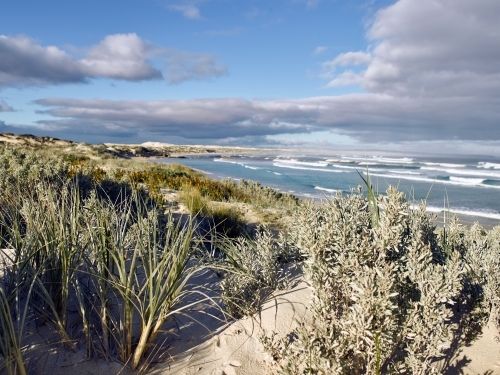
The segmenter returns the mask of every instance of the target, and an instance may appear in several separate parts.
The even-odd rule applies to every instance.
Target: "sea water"
[[[406,156],[402,157],[373,155],[319,155],[285,153],[279,154],[203,155],[184,158],[175,161],[206,173],[209,177],[220,179],[224,178],[253,180],[299,197],[320,200],[336,194],[340,191],[344,194],[349,193],[351,189],[364,184],[360,174],[365,178],[369,174],[374,190],[383,193],[389,185],[395,186],[406,195],[406,199],[416,204],[425,199],[428,211],[439,212],[446,210],[460,214],[496,220],[500,220],[500,161],[493,158],[483,157],[448,157]],[[174,159],[158,159],[155,161],[171,163]]]

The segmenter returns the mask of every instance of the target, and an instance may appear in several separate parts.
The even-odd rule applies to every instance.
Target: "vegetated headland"
[[[243,152],[247,153],[267,151],[262,149],[224,146],[188,145],[179,145],[157,142],[147,142],[140,144],[126,144],[104,143],[95,145],[84,143],[80,143],[68,140],[62,140],[54,137],[36,136],[29,134],[16,135],[11,133],[0,133],[0,141],[1,143],[24,147],[41,152],[54,151],[61,155],[86,156],[90,158],[108,158],[112,157],[121,158],[144,157],[148,158],[161,157],[180,157],[191,154],[212,154],[239,153]]]
[[[0,143],[0,374],[61,374],[70,372],[99,373],[223,374],[353,374],[497,372],[500,345],[483,344],[484,332],[498,334],[500,290],[500,226],[487,231],[478,224],[467,227],[452,219],[442,228],[436,228],[434,217],[426,212],[424,202],[413,208],[402,193],[391,187],[385,194],[375,194],[368,177],[362,187],[315,204],[250,181],[214,180],[181,164],[155,164],[144,159],[191,153],[242,153],[242,149],[148,143],[140,145],[85,144],[51,138],[2,133]],[[464,348],[473,345],[488,351],[488,358],[471,356]]]

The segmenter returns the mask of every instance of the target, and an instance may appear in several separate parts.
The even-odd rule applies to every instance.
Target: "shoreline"
[[[500,220],[479,216],[460,214],[454,214],[452,210],[451,215],[447,212],[446,217],[448,222],[450,221],[452,216],[455,215],[458,217],[458,223],[465,226],[469,228],[477,222],[486,230],[490,230],[495,227],[500,225]],[[434,221],[438,227],[440,228],[444,227],[444,212],[436,213],[438,218]]]
[[[434,221],[438,228],[442,228],[444,225],[445,213],[446,215],[446,221],[449,222],[453,216],[457,216],[459,224],[463,225],[469,228],[475,223],[478,222],[485,230],[489,230],[496,226],[500,226],[500,219],[497,219],[483,216],[473,215],[469,215],[462,213],[454,213],[453,210],[444,212],[444,210],[437,212],[433,210],[427,210],[427,214],[433,214],[437,215],[437,219]],[[273,188],[284,193],[293,195],[303,201],[310,199],[312,199],[317,205],[324,200],[335,196],[333,193],[330,197],[326,195],[321,198],[308,197],[303,194],[297,193],[289,193],[286,189]],[[157,159],[164,159],[166,163],[170,163],[170,159],[179,159],[178,163],[182,164],[183,157],[170,157],[168,158],[150,158],[155,162],[162,162]],[[210,174],[208,175],[206,171],[198,170],[208,178],[215,179],[223,179],[222,177]],[[215,153],[210,156],[228,155],[225,153],[214,154]],[[188,156],[195,156],[201,154],[182,154]],[[187,165],[188,168],[196,169]]]

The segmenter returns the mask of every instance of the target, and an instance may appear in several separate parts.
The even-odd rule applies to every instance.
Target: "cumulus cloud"
[[[132,81],[159,79],[163,78],[162,72],[154,67],[151,60],[156,58],[166,61],[168,71],[168,82],[177,83],[191,79],[199,80],[221,75],[227,73],[227,68],[216,63],[213,55],[188,53],[151,45],[134,33],[128,34],[118,34],[106,36],[99,44],[90,47],[89,51],[84,58],[79,59],[55,46],[44,47],[24,35],[11,37],[0,35],[0,87],[18,87],[38,85],[73,83],[84,83],[94,78],[108,78]]]
[[[132,81],[161,78],[162,76],[161,72],[151,66],[147,61],[148,58],[153,56],[156,52],[150,44],[144,41],[135,34],[117,34],[105,37],[98,45],[92,47],[87,57],[79,61],[83,67],[88,76],[97,76],[128,80]]]
[[[0,112],[13,112],[15,111],[14,108],[13,108],[7,104],[4,100],[0,100]]]
[[[378,12],[368,32],[368,37],[372,44],[369,52],[349,52],[341,54],[332,61],[324,63],[333,67],[366,64],[366,69],[359,73],[359,81],[368,92],[396,95],[447,97],[462,96],[488,97],[500,95],[500,32],[498,26],[498,17],[500,17],[500,2],[493,0],[478,0],[472,2],[468,0],[399,0],[394,4]],[[340,82],[335,76],[333,86]],[[353,80],[344,80],[345,84],[351,84]]]
[[[162,74],[147,61],[148,53],[153,49],[148,43],[143,41],[135,34],[119,34],[108,36],[97,45],[91,47],[87,57],[79,60],[55,46],[43,47],[24,35],[11,37],[0,35],[0,86],[20,86],[71,83],[85,82],[91,78],[104,77],[134,81],[139,80],[161,78]]]

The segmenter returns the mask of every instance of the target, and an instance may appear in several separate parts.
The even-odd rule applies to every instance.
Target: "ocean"
[[[382,194],[390,184],[406,194],[407,200],[417,203],[426,198],[428,211],[439,213],[445,210],[464,215],[482,218],[492,222],[500,221],[500,161],[493,158],[468,156],[462,157],[393,156],[344,154],[321,155],[289,153],[276,154],[204,155],[189,156],[182,159],[155,159],[155,161],[168,163],[177,162],[201,171],[212,178],[221,179],[228,178],[258,181],[264,185],[305,198],[320,200],[336,194],[340,191],[345,194],[363,183],[358,171],[365,177],[368,170],[374,189]]]

